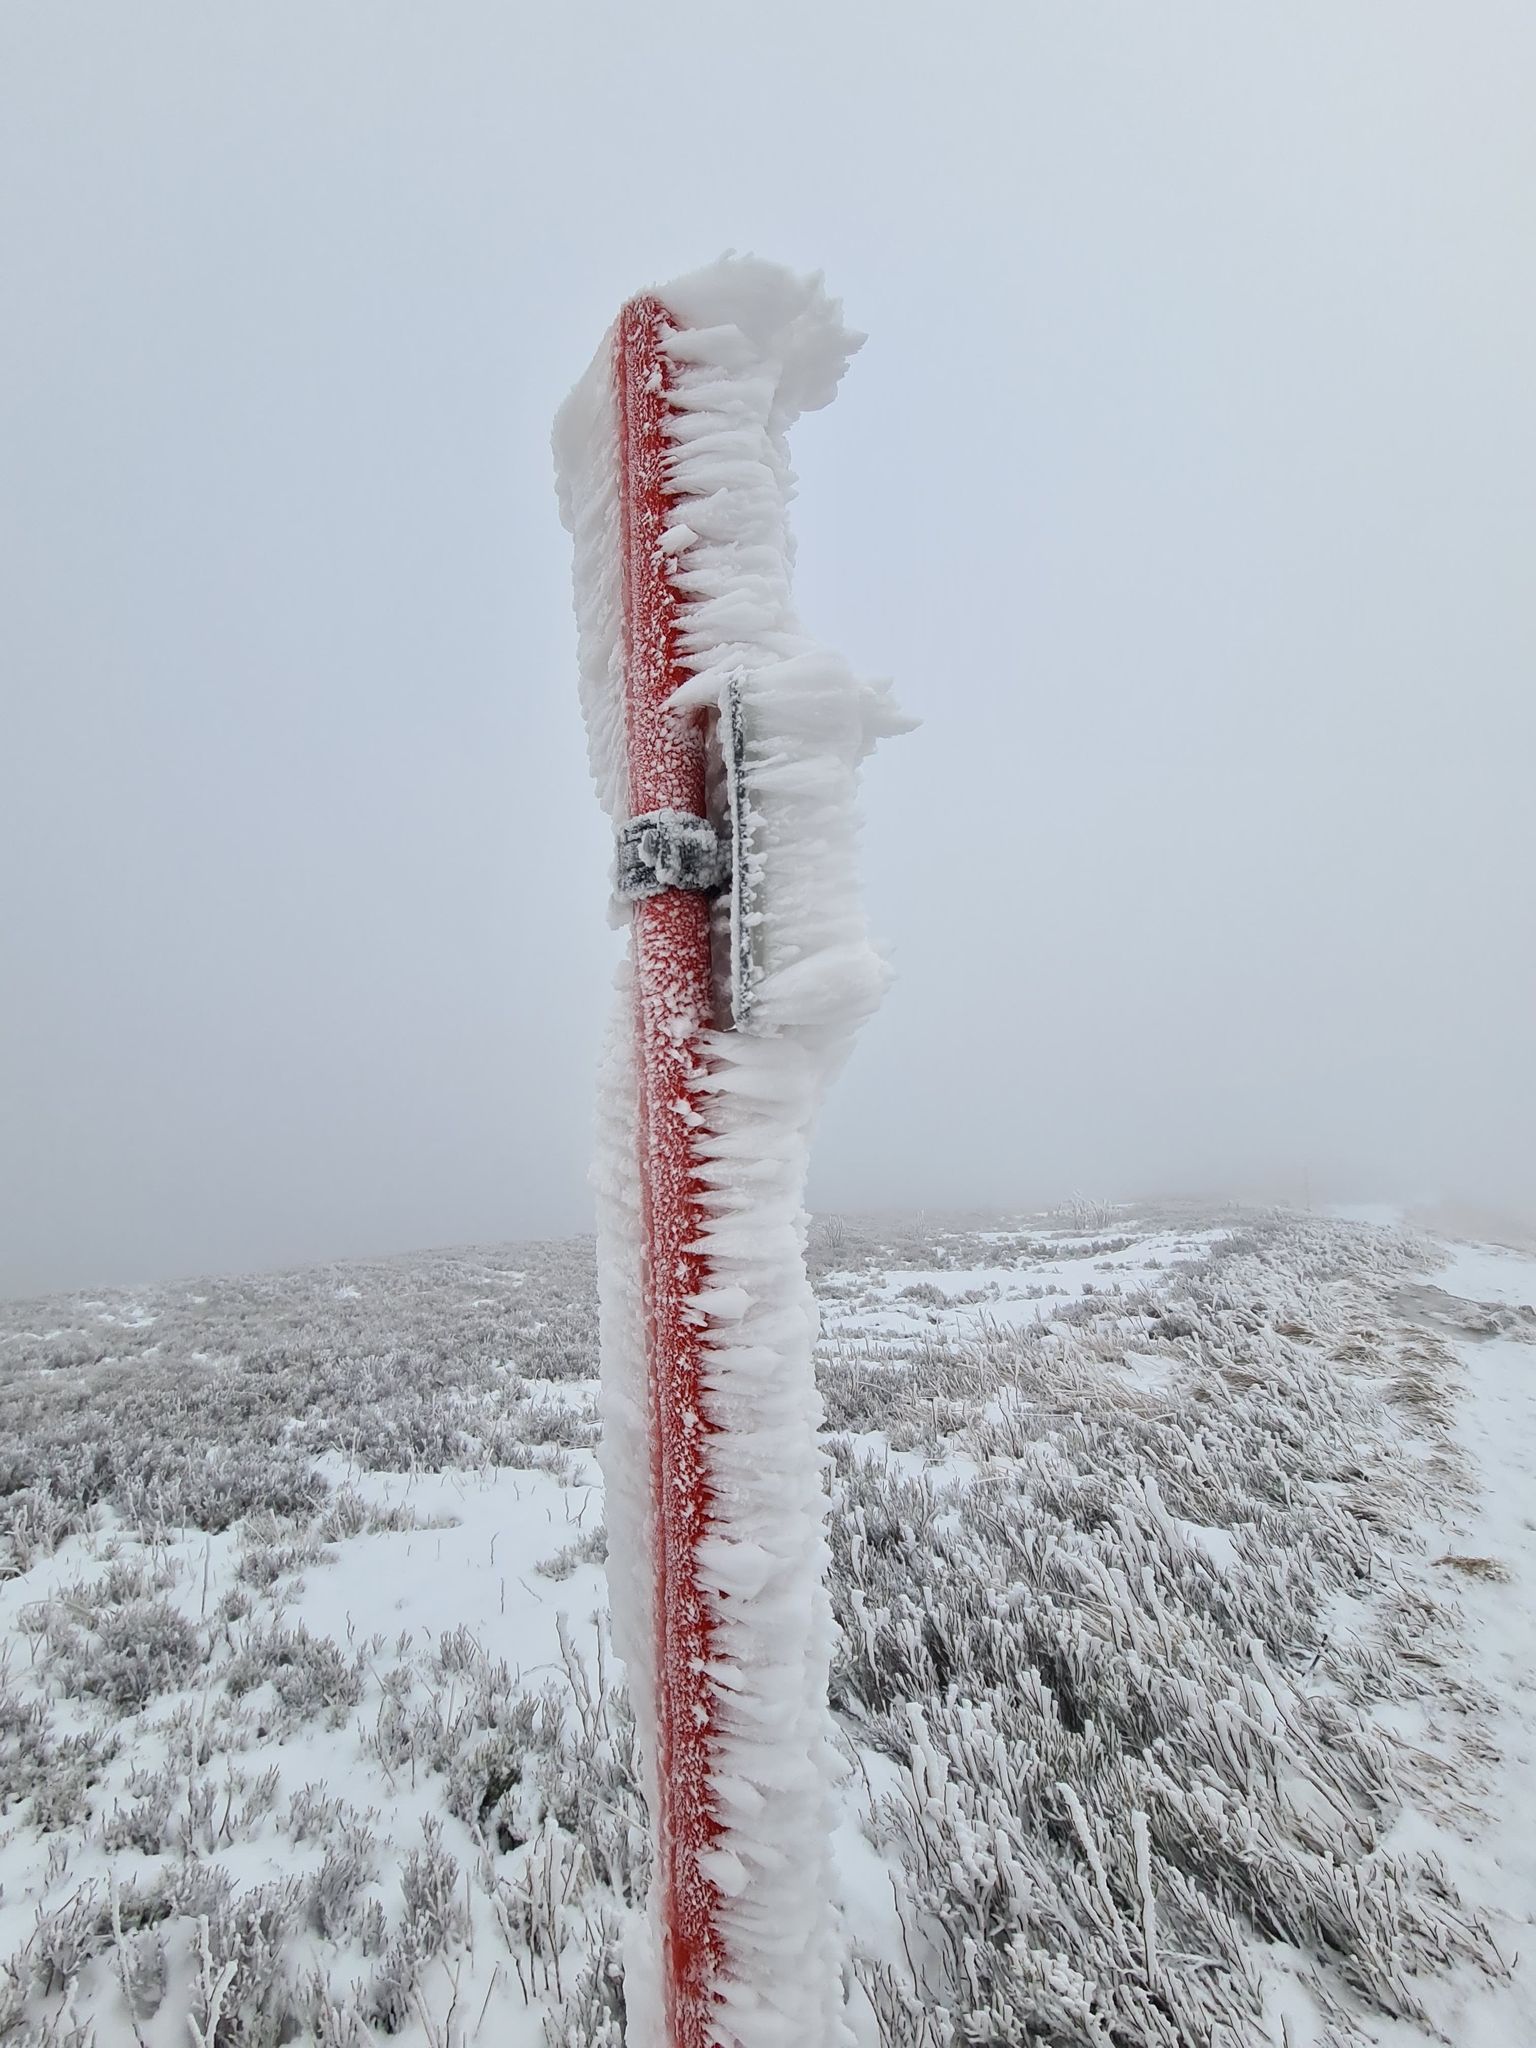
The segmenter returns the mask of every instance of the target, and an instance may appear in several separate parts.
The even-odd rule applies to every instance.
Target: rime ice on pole
[[[653,1265],[658,1202],[640,1162],[655,1157],[655,1007],[646,996],[657,945],[648,898],[620,907],[634,925],[600,1082],[597,1181],[609,1571],[616,1641],[628,1667],[646,1759],[651,1813],[687,1839],[669,1905],[665,1840],[649,1930],[630,1944],[630,2038],[641,2048],[844,2048],[840,1944],[831,1895],[825,1506],[812,1359],[817,1314],[804,1270],[804,1187],[810,1127],[826,1084],[885,987],[885,968],[866,935],[856,882],[855,771],[876,739],[907,727],[886,693],[803,635],[791,606],[787,431],[802,411],[827,404],[857,343],[819,283],[752,259],[726,259],[632,303],[559,414],[555,435],[562,515],[574,538],[581,696],[597,790],[617,829],[631,825],[635,766],[636,614],[652,577],[668,612],[669,718],[709,733],[711,812],[724,832],[731,872],[714,905],[717,1017],[672,1016],[674,1035],[686,1034],[687,1163],[697,1283],[686,1298],[702,1423],[666,1412],[679,1381],[657,1366],[657,1307],[670,1280]],[[636,408],[653,411],[666,516],[637,524]],[[678,1489],[656,1444],[669,1432],[702,1461],[698,1524],[670,1527]],[[696,1587],[708,1651],[681,1671],[668,1601]],[[691,1884],[691,1912],[708,1918],[683,1989],[669,1914]],[[699,1815],[688,1787],[659,1783],[656,1765],[692,1741],[708,1774]],[[676,877],[684,829],[655,811],[659,831]],[[642,342],[658,351],[650,379],[624,381]]]

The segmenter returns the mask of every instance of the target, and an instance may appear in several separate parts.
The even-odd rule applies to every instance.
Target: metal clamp
[[[731,875],[731,847],[707,819],[679,811],[662,810],[634,818],[619,827],[616,837],[615,884],[617,895],[628,902],[673,889],[711,893],[725,886]]]

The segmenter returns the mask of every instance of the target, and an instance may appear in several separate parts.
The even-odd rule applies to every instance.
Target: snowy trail
[[[1461,2016],[1454,2035],[1459,2048],[1519,2048],[1536,2041],[1536,1344],[1522,1334],[1462,1335],[1455,1340],[1466,1378],[1455,1431],[1479,1485],[1476,1497],[1451,1517],[1441,1536],[1452,1557],[1489,1560],[1500,1575],[1462,1574],[1468,1675],[1488,1696],[1492,1757],[1480,1803],[1486,1819],[1475,1840],[1441,1845],[1461,1884],[1486,1910],[1502,1950],[1515,1965],[1509,1985],[1484,1988]],[[1427,1278],[1456,1302],[1536,1308],[1536,1257],[1494,1245],[1449,1245],[1450,1262]]]

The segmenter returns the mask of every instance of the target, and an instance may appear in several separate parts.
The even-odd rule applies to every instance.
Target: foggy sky
[[[614,4],[0,0],[0,685],[4,698],[0,1287],[25,1291],[585,1228],[593,1067],[617,939],[604,922],[608,833],[587,778],[575,687],[568,554],[550,483],[549,420],[626,293],[735,247],[824,273],[869,339],[834,406],[797,430],[799,593],[805,621],[925,719],[865,773],[868,897],[900,975],[826,1111],[811,1193],[819,1206],[992,1204],[1173,1189],[1300,1198],[1443,1195],[1535,1208],[1536,276],[1536,16],[1523,0],[1267,0],[1261,5],[786,3],[673,11]]]

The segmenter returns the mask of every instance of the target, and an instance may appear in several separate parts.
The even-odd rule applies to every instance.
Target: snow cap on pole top
[[[777,265],[752,257],[728,257],[674,280],[655,294],[685,328],[698,332],[734,329],[744,339],[757,363],[778,365],[774,403],[779,429],[787,429],[801,413],[829,405],[851,358],[867,337],[845,326],[841,302],[826,293],[820,272],[801,277]]]
[[[846,368],[867,337],[844,325],[841,302],[826,293],[820,273],[803,276],[756,257],[730,255],[654,289],[654,296],[674,315],[680,329],[692,330],[689,348],[707,334],[725,368],[752,365],[773,379],[769,413],[775,432],[783,434],[803,412],[821,409],[831,402]],[[594,400],[606,399],[611,360],[611,329],[590,367],[558,412],[553,435],[561,516],[568,531],[577,531],[573,504],[589,455]]]

